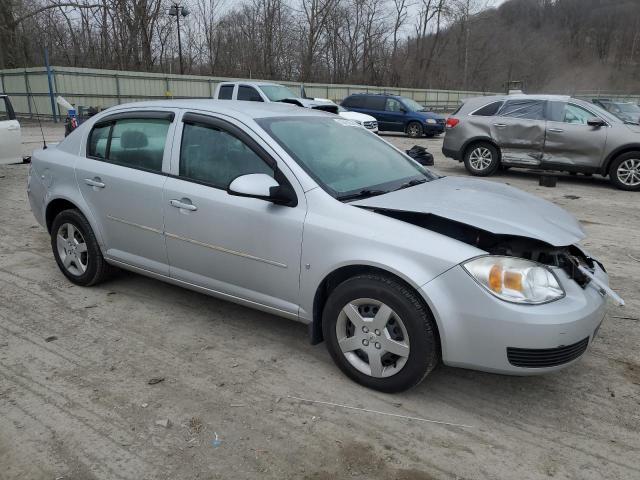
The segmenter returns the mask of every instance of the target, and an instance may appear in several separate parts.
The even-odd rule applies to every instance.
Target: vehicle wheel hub
[[[408,359],[410,350],[408,333],[404,324],[398,315],[387,305],[377,300],[364,298],[360,298],[352,301],[343,307],[339,314],[336,324],[336,333],[339,347],[348,362],[360,372],[373,377],[382,378],[393,376],[403,368]]]
[[[640,185],[640,159],[628,159],[620,164],[617,170],[617,176],[621,183],[630,186],[636,186]]]
[[[62,262],[65,269],[70,273],[74,275],[79,276],[86,272],[88,264],[88,256],[87,245],[82,234],[75,226],[70,223],[63,223],[58,230],[56,238],[59,258]]]

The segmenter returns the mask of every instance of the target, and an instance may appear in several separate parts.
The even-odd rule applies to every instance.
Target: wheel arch
[[[621,155],[632,152],[640,152],[640,143],[636,143],[632,144],[628,144],[618,148],[609,154],[606,159],[600,172],[603,175],[609,175],[609,170],[613,162]]]
[[[464,160],[467,152],[470,148],[476,144],[481,143],[488,143],[492,145],[496,149],[498,153],[498,159],[501,160],[501,151],[500,147],[495,140],[490,137],[486,136],[478,136],[467,140],[463,145],[460,150],[461,154],[461,158]]]
[[[414,284],[411,280],[396,272],[391,269],[383,268],[379,266],[363,264],[351,264],[338,267],[326,275],[317,287],[313,301],[312,321],[309,325],[309,330],[310,340],[312,344],[318,344],[324,340],[322,330],[322,317],[324,306],[331,292],[341,283],[348,279],[361,274],[378,274],[390,277],[414,291],[432,317],[434,321],[439,353],[441,356],[440,327],[436,318],[428,302],[424,297],[419,286]]]
[[[67,209],[75,209],[79,210],[89,223],[101,249],[103,245],[101,233],[94,221],[94,220],[85,207],[78,202],[65,196],[58,196],[48,201],[45,207],[45,222],[48,233],[51,233],[51,227],[56,216],[61,212]]]

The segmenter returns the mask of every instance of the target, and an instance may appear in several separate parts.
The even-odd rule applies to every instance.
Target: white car
[[[358,112],[348,110],[341,106],[336,104],[328,99],[318,98],[314,98],[315,101],[320,102],[326,103],[334,105],[338,108],[338,114],[342,117],[354,121],[374,133],[378,134],[378,123],[375,117],[365,114]]]
[[[0,164],[8,164],[22,162],[21,147],[22,149],[21,130],[20,125],[16,117],[9,97],[5,95],[0,95]]]

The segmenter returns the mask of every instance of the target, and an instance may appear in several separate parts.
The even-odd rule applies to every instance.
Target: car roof
[[[394,97],[399,98],[401,97],[406,98],[405,96],[396,94],[386,93],[378,93],[362,92],[358,92],[356,93],[351,94],[348,96],[375,96]]]
[[[214,113],[226,115],[236,118],[255,119],[272,117],[309,116],[318,117],[335,115],[321,111],[285,103],[273,102],[259,102],[205,99],[195,99],[163,100],[128,103],[108,108],[103,112],[115,113],[119,111],[126,110],[161,108],[174,108]]]
[[[284,86],[284,85],[272,82],[257,81],[247,80],[237,80],[233,81],[228,81],[219,83],[222,85],[227,84],[243,84],[261,86]]]

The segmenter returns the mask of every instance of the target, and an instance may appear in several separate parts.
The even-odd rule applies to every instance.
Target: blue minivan
[[[341,105],[346,109],[371,115],[377,119],[379,131],[392,131],[403,132],[412,137],[419,137],[423,135],[432,137],[445,131],[445,118],[441,115],[426,111],[424,107],[412,99],[398,95],[358,93],[350,95],[342,101]]]

